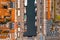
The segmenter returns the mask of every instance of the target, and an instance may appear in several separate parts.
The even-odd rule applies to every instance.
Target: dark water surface
[[[35,22],[35,10],[34,1],[36,0],[28,0],[28,5],[26,9],[27,11],[26,15],[27,13],[27,32],[24,33],[24,36],[35,36],[36,35],[36,31]]]

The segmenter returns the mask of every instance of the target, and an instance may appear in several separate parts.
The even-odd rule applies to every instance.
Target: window
[[[6,9],[9,7],[6,5],[4,5],[3,8]]]
[[[15,8],[15,2],[10,2],[10,8]]]

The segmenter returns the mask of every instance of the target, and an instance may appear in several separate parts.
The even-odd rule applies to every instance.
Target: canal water
[[[28,37],[35,36],[36,36],[36,30],[37,28],[35,26],[35,10],[34,1],[36,0],[30,0],[26,1],[28,2],[26,10],[27,14],[26,12],[27,18],[27,24],[26,22],[27,26],[27,32],[24,33],[24,36],[30,36]]]

